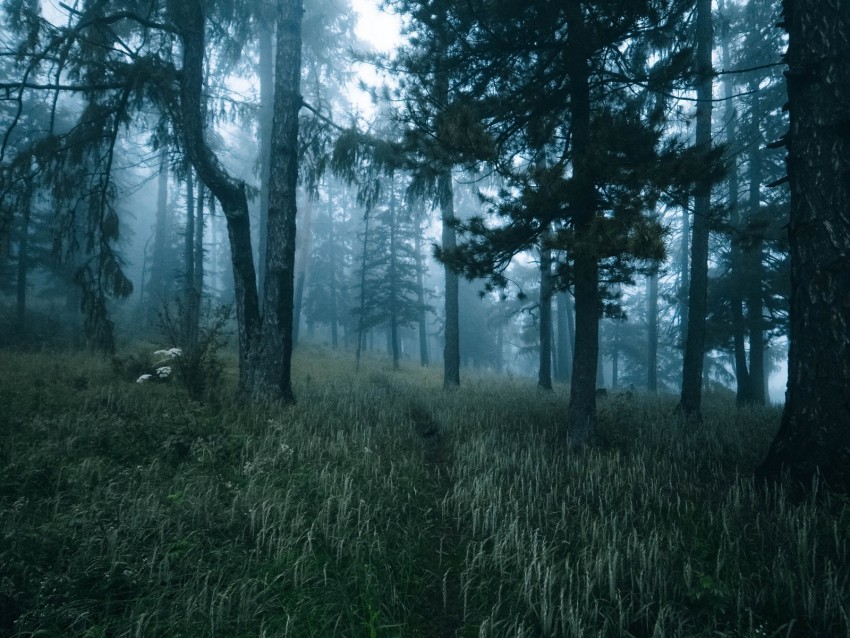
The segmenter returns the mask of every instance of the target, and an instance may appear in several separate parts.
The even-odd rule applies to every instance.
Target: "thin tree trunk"
[[[187,164],[186,179],[186,221],[184,235],[184,267],[183,332],[184,348],[190,353],[194,353],[197,349],[198,342],[199,318],[196,311],[195,270],[195,208],[193,170],[191,166]]]
[[[390,318],[390,348],[394,370],[399,368],[399,358],[398,313],[400,305],[400,294],[398,282],[397,225],[394,176],[390,176],[390,196],[389,211],[390,231],[389,260]]]
[[[330,278],[329,283],[330,302],[331,340],[333,349],[338,349],[338,310],[336,268],[336,251],[335,226],[334,222],[335,212],[333,197],[333,192],[330,186],[328,188],[328,216],[329,224],[328,233]]]
[[[695,202],[691,257],[691,274],[688,300],[689,312],[683,365],[682,388],[679,409],[685,419],[701,421],[701,406],[703,366],[705,351],[705,337],[707,304],[709,219],[711,203],[711,184],[705,181],[698,184],[695,193]],[[712,82],[713,73],[711,57],[713,34],[711,10],[711,0],[697,0],[697,80],[696,149],[706,154],[711,150]]]
[[[154,322],[158,314],[160,304],[164,301],[165,293],[166,271],[169,252],[168,242],[170,235],[170,226],[168,202],[168,175],[169,171],[167,149],[163,148],[160,152],[160,159],[157,186],[157,203],[151,266],[148,287],[148,297],[145,301],[148,305],[147,312],[145,318],[148,324]]]
[[[763,277],[762,242],[757,227],[759,222],[761,201],[760,194],[762,175],[760,144],[760,104],[757,81],[750,84],[751,96],[751,116],[749,138],[750,143],[749,162],[750,169],[749,174],[750,179],[749,196],[751,242],[746,257],[748,323],[750,347],[750,363],[749,368],[752,401],[759,405],[765,405],[764,348],[763,307],[762,284]]]
[[[562,291],[556,294],[557,326],[557,346],[558,357],[557,380],[563,382],[569,382],[572,364],[571,355],[571,344],[567,324],[568,320],[567,316],[568,312],[567,307],[567,293]]]
[[[444,335],[445,339],[444,354],[444,388],[452,388],[460,385],[459,298],[459,285],[458,276],[449,266],[444,266],[445,280],[445,318]],[[456,230],[453,224],[455,220],[453,191],[451,170],[447,168],[440,173],[438,180],[439,197],[442,220],[442,245],[444,250],[450,252],[457,247]]]
[[[540,352],[539,361],[538,388],[544,390],[552,390],[552,376],[551,372],[552,350],[551,338],[552,332],[552,314],[551,310],[552,288],[552,261],[551,250],[541,245],[540,252],[539,333]]]
[[[360,294],[356,352],[356,371],[359,372],[361,353],[364,343],[366,303],[366,279],[367,257],[369,234],[369,226],[370,218],[368,210],[365,216],[365,225],[363,239],[363,244],[361,261]]]
[[[425,267],[422,252],[422,234],[421,221],[417,216],[416,227],[416,231],[414,237],[414,246],[416,261],[416,267],[417,277],[416,284],[418,311],[418,329],[420,360],[420,365],[426,368],[429,364],[428,337],[427,332],[427,313],[425,300],[424,279],[424,271]]]
[[[27,298],[29,265],[29,240],[31,216],[31,186],[27,186],[25,195],[21,203],[22,213],[20,235],[18,241],[16,293],[16,321],[18,329],[22,331],[25,325]]]
[[[739,234],[742,229],[739,206],[738,143],[738,118],[733,99],[734,91],[731,76],[727,75],[723,79],[724,95],[726,99],[725,115],[729,153],[729,169],[727,206],[729,210],[730,225],[732,233],[730,243],[730,265],[732,284],[730,291],[730,298],[736,382],[736,403],[739,408],[752,401],[750,378],[748,369],[745,339],[745,325],[743,311],[743,297],[741,291],[741,283],[747,279],[743,266]],[[732,61],[730,51],[729,34],[724,32],[722,51],[724,68],[732,68]],[[725,13],[725,3],[721,0],[720,9],[721,13]],[[725,19],[722,24],[729,25]]]
[[[300,319],[302,311],[304,292],[309,271],[309,267],[312,248],[312,213],[313,203],[307,197],[303,210],[301,234],[301,244],[298,253],[297,275],[294,295],[293,318],[293,345],[297,345],[300,332]]]
[[[658,271],[656,267],[647,278],[647,391],[653,394],[657,394],[657,371],[658,365],[657,361],[658,345]]]
[[[689,201],[686,197],[681,205],[682,213],[682,233],[680,247],[680,256],[679,271],[680,275],[679,286],[680,335],[682,348],[687,340],[687,333],[689,321],[689,306],[688,291],[691,279],[690,270],[691,228],[689,209]]]

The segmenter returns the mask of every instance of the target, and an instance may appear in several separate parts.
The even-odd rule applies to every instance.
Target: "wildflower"
[[[141,384],[146,382],[152,379],[154,375],[148,374],[143,374],[135,381],[140,384]]]
[[[182,356],[182,349],[177,347],[173,347],[165,350],[159,350],[154,352],[153,355],[157,357],[163,357],[167,359],[173,359]]]
[[[166,379],[170,376],[172,372],[172,368],[169,366],[163,366],[156,369],[156,374],[159,379]]]

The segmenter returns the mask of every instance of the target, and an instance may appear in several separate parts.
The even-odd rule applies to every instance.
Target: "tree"
[[[790,129],[786,139],[788,179],[791,193],[791,216],[788,230],[791,248],[792,287],[791,292],[789,373],[785,407],[780,428],[759,470],[759,475],[775,479],[785,470],[795,479],[808,484],[817,475],[835,490],[850,491],[850,305],[850,277],[847,266],[850,244],[850,127],[847,106],[850,95],[850,5],[840,0],[784,0],[784,26],[788,33],[787,71]]]
[[[683,365],[682,389],[679,409],[686,419],[701,420],[701,397],[703,378],[703,362],[705,354],[705,324],[707,312],[709,229],[711,211],[711,181],[702,178],[698,183],[694,196],[695,205],[691,244],[691,263],[688,300],[688,316]],[[695,149],[706,156],[710,156],[711,144],[712,92],[712,58],[713,34],[711,8],[711,0],[696,0],[696,59],[697,103]]]

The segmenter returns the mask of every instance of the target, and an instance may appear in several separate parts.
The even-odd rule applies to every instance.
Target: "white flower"
[[[143,374],[138,378],[136,382],[141,384],[146,382],[152,379],[154,375],[148,374]]]
[[[166,350],[159,350],[154,352],[153,355],[157,357],[163,357],[167,359],[171,359],[176,358],[182,356],[182,350],[177,347],[173,347]]]
[[[172,368],[169,366],[163,366],[156,369],[156,373],[159,379],[165,379],[170,376],[172,372]]]

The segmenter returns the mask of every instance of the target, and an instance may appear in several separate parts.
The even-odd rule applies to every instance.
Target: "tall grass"
[[[684,430],[672,416],[672,401],[614,394],[599,409],[607,445],[576,454],[563,447],[564,394],[540,394],[525,381],[474,379],[457,392],[443,393],[437,373],[407,367],[396,373],[375,359],[357,376],[349,359],[320,349],[303,349],[295,359],[297,405],[289,408],[247,408],[223,399],[217,405],[191,402],[177,384],[144,387],[118,378],[109,364],[86,356],[0,355],[0,636],[848,636],[850,513],[844,500],[822,492],[796,501],[783,488],[756,485],[750,475],[779,423],[776,410],[737,411],[719,399],[707,406],[705,425]]]

